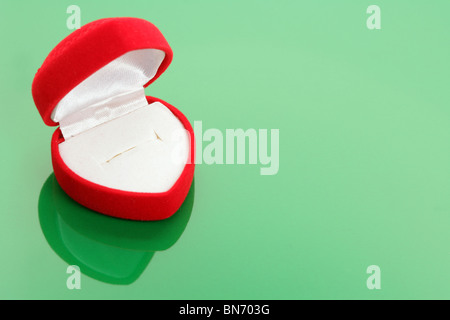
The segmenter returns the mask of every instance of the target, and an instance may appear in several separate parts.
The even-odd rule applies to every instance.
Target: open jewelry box
[[[135,220],[158,220],[167,218],[176,212],[183,202],[191,186],[195,166],[194,161],[195,143],[193,130],[187,118],[176,108],[164,101],[145,95],[144,88],[154,81],[166,70],[172,59],[172,50],[159,30],[148,21],[135,18],[109,18],[94,21],[73,32],[52,50],[35,76],[32,87],[32,93],[36,106],[47,126],[60,126],[53,135],[51,143],[52,161],[56,179],[64,191],[77,202],[97,212],[116,217]]]

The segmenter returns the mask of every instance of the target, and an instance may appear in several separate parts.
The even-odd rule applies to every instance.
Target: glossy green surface
[[[60,298],[64,299],[101,298],[195,299],[404,298],[450,298],[450,89],[449,1],[256,1],[43,1],[3,1],[0,7],[1,52],[0,57],[1,126],[0,243],[0,298]],[[44,126],[31,97],[32,78],[50,50],[71,31],[66,28],[66,8],[71,4],[80,5],[82,24],[104,17],[133,16],[150,20],[160,28],[175,52],[172,66],[145,92],[165,100],[182,110],[191,122],[202,121],[203,129],[280,129],[280,169],[276,176],[260,176],[260,165],[197,165],[195,176],[195,195],[193,188],[181,211],[168,221],[143,224],[104,217],[83,208],[67,198],[53,179],[50,152],[51,128]],[[68,264],[78,264],[83,272],[80,291],[66,288]],[[368,30],[366,8],[373,3],[381,7],[382,30]],[[381,290],[368,290],[366,268],[372,264],[381,267]]]
[[[131,284],[139,277],[156,251],[166,250],[174,245],[183,232],[189,220],[193,205],[195,181],[186,199],[179,211],[169,219],[155,222],[142,222],[117,219],[94,213],[90,210],[78,204],[65,194],[52,174],[43,186],[39,199],[39,219],[42,230],[49,244],[56,253],[69,264],[79,266],[82,271],[93,278],[107,283],[120,284]]]

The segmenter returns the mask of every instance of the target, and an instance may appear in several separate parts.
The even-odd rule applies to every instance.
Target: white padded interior
[[[59,123],[63,136],[67,139],[93,127],[123,115],[147,104],[143,86],[154,77],[165,56],[163,51],[155,49],[142,49],[129,52],[114,60],[95,72],[69,92],[56,106],[51,115],[52,120]]]
[[[155,102],[113,120],[90,129],[63,142],[59,146],[61,157],[71,170],[80,176],[92,182],[108,187],[125,191],[142,192],[164,192],[170,189],[180,176],[188,158],[189,152],[189,136],[183,125],[179,120],[169,109],[159,102]]]
[[[165,56],[165,52],[154,49],[142,49],[127,53],[106,65],[94,73],[69,92],[58,104],[53,111],[52,118],[55,122],[59,122],[62,133],[65,139],[59,146],[61,157],[68,167],[78,175],[90,181],[107,187],[125,191],[155,193],[168,191],[178,179],[188,159],[190,140],[189,135],[180,121],[168,108],[158,102],[148,105],[143,86],[154,77]]]

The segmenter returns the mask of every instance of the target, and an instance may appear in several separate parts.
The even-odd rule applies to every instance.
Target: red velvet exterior
[[[50,119],[51,113],[60,100],[76,86],[96,71],[110,62],[128,52],[141,49],[158,49],[164,51],[166,55],[156,74],[144,87],[156,80],[167,68],[172,60],[173,54],[169,45],[160,31],[151,23],[145,20],[136,18],[108,18],[92,22],[73,32],[63,40],[52,50],[35,76],[32,86],[32,91],[34,102],[46,125],[54,126],[58,125]]]
[[[55,176],[62,189],[73,199],[79,203],[95,211],[108,215],[120,218],[135,220],[159,220],[167,218],[174,214],[180,207],[187,195],[191,185],[193,178],[195,166],[194,158],[195,152],[195,141],[193,129],[186,117],[177,109],[166,102],[156,98],[150,97],[146,97],[149,103],[158,101],[165,105],[182,123],[188,131],[190,135],[190,158],[183,171],[180,177],[169,191],[161,193],[142,193],[122,191],[105,187],[91,182],[79,176],[75,173],[64,163],[59,152],[59,145],[64,139],[59,128],[55,132],[52,137],[51,146],[52,159]]]
[[[109,18],[91,22],[68,36],[52,50],[35,76],[32,86],[33,99],[46,125],[58,125],[49,118],[53,110],[60,100],[76,86],[96,71],[110,62],[128,52],[141,49],[158,49],[164,51],[166,55],[156,74],[145,86],[156,80],[167,68],[173,58],[172,50],[161,33],[154,25],[147,21],[135,18]],[[189,159],[181,175],[169,191],[161,193],[145,193],[122,191],[95,184],[77,175],[64,163],[59,152],[59,144],[64,141],[61,131],[57,129],[53,135],[51,143],[52,160],[55,176],[62,189],[72,198],[79,203],[95,211],[108,215],[120,218],[136,220],[159,220],[167,218],[174,214],[180,207],[188,193],[193,179],[195,164],[194,160],[195,152],[195,141],[193,129],[186,117],[176,108],[164,101],[151,97],[146,97],[149,103],[158,101],[165,105],[182,123],[190,135],[190,152]]]

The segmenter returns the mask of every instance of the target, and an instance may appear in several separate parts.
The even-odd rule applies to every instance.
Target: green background
[[[355,298],[369,299],[408,298],[450,298],[450,129],[450,89],[449,1],[237,1],[42,1],[2,1],[0,8],[1,51],[0,56],[1,127],[0,242],[0,298],[58,298],[245,299]],[[82,290],[68,290],[66,284],[68,263],[55,253],[42,232],[38,204],[44,184],[51,175],[50,138],[54,129],[43,124],[31,98],[31,84],[35,73],[51,49],[70,32],[66,26],[66,8],[71,4],[80,5],[82,25],[103,17],[126,16],[142,17],[156,24],[166,37],[174,52],[173,64],[146,92],[180,108],[191,121],[203,121],[203,128],[280,129],[280,171],[274,176],[259,176],[259,165],[197,165],[192,211],[176,236],[180,238],[169,250],[156,250],[153,234],[158,231],[143,232],[145,248],[133,248],[135,229],[146,227],[115,220],[79,209],[87,220],[71,219],[72,250],[83,250],[79,259],[95,265],[98,273],[125,272],[122,267],[140,254],[151,260],[137,280],[128,285],[117,285],[82,275]],[[368,30],[366,8],[372,4],[380,5],[382,30]],[[381,290],[368,290],[366,268],[373,264],[381,267]],[[111,233],[102,238],[89,228],[92,217],[100,235],[108,225]],[[55,184],[41,201],[45,202],[61,194]],[[65,199],[59,210],[76,205]],[[61,231],[69,222],[57,217]],[[134,257],[127,260],[123,246]],[[106,260],[98,261],[99,252],[105,254]],[[118,229],[124,234],[113,238]]]

